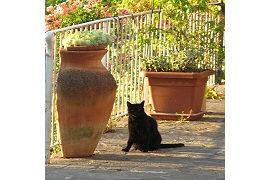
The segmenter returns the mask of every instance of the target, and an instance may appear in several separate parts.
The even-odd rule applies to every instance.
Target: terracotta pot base
[[[185,120],[190,121],[197,121],[201,120],[205,112],[202,111],[194,114],[188,115],[190,114],[181,114],[165,113],[153,113],[155,112],[150,113],[150,116],[157,120],[170,120],[175,121],[179,120],[179,119],[181,116],[188,119]]]
[[[92,139],[88,138],[87,140],[87,138],[83,140],[81,139],[80,141],[76,142],[69,142],[64,144],[62,153],[63,158],[73,158],[88,157],[92,156],[94,152],[99,140],[100,140],[100,136],[101,134],[99,133],[95,133]],[[84,146],[81,145],[83,142]],[[99,137],[97,137],[98,135]]]

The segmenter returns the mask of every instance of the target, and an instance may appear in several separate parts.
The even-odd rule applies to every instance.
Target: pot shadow
[[[202,119],[201,120],[201,121],[206,122],[225,122],[225,113],[223,112],[206,112]]]
[[[204,114],[209,115],[225,115],[225,112],[214,112],[208,111]]]

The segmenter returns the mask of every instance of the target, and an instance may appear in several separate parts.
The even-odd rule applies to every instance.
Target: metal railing
[[[58,144],[59,140],[57,136],[57,128],[56,91],[56,83],[58,71],[61,61],[58,54],[59,50],[62,46],[62,38],[68,34],[80,31],[90,31],[99,29],[117,37],[112,45],[107,47],[108,51],[102,61],[103,65],[111,72],[115,79],[118,87],[115,101],[112,113],[112,117],[119,117],[127,114],[126,100],[134,103],[139,102],[143,99],[148,99],[148,92],[145,87],[144,78],[141,73],[141,59],[150,56],[158,56],[168,54],[168,50],[173,47],[157,45],[164,43],[166,43],[166,32],[162,31],[171,27],[171,24],[164,18],[161,10],[154,10],[150,11],[110,18],[106,18],[68,27],[47,32],[46,37],[46,107],[45,111],[46,121],[46,159],[48,159],[50,148]],[[207,14],[195,14],[191,16],[190,25],[190,30],[194,31],[198,28],[205,28],[197,22],[208,21],[219,21],[211,15],[206,13]],[[215,84],[215,75],[209,77],[208,84]],[[208,37],[214,39],[217,43],[217,34],[210,32]],[[211,54],[211,60],[215,65],[216,53],[206,52]],[[145,39],[151,40],[146,42]],[[207,33],[207,26],[205,30]],[[153,38],[154,36],[159,38]]]

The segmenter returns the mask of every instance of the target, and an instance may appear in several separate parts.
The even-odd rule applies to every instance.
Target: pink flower
[[[72,11],[75,11],[76,10],[78,6],[74,4],[70,7],[71,12]]]
[[[55,12],[56,15],[61,15],[63,11],[63,8],[61,6],[57,6]]]
[[[53,22],[55,18],[53,14],[50,14],[45,16],[45,21],[48,22]]]
[[[129,55],[126,55],[126,56],[123,54],[122,53],[121,60],[124,61],[128,61],[129,59]]]
[[[68,13],[68,11],[67,6],[61,7],[63,6],[58,5],[56,8],[56,10],[55,14],[58,15],[67,15]]]
[[[52,21],[53,20],[53,16],[50,14],[45,16],[45,21],[48,22]]]
[[[68,7],[67,6],[66,2],[62,2],[62,3],[58,5],[60,6],[64,9]]]
[[[74,5],[79,6],[81,4],[80,0],[76,0],[78,1],[74,2]]]
[[[48,6],[46,10],[47,10],[48,13],[53,13],[54,9],[54,7],[52,6]]]
[[[60,21],[59,20],[55,20],[54,23],[54,24],[55,27],[59,27],[60,23]]]
[[[105,17],[112,17],[112,15],[109,11],[105,10],[102,12],[104,18]]]
[[[129,11],[126,9],[119,9],[118,12],[118,14],[122,15],[127,14],[129,14]]]
[[[63,9],[63,11],[62,15],[66,16],[67,15],[68,15],[69,10],[67,9]]]
[[[53,28],[51,24],[46,24],[46,30],[52,30]]]
[[[89,0],[86,7],[90,9],[93,7],[94,3],[94,1],[93,0]]]

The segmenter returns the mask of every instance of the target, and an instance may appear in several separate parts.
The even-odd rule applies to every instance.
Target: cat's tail
[[[160,148],[172,148],[182,147],[186,146],[182,143],[178,143],[176,144],[160,144]]]

